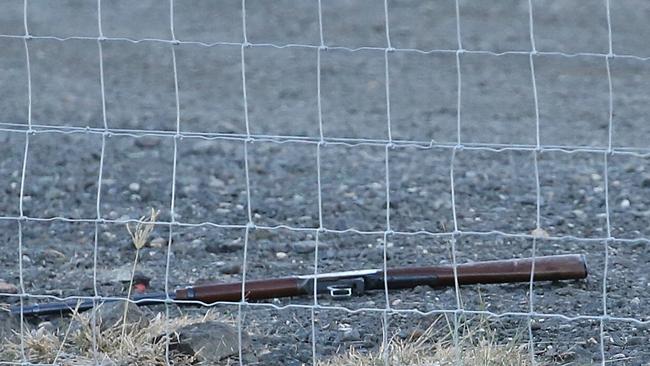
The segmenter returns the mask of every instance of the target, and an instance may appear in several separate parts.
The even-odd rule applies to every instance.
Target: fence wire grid
[[[613,159],[645,159],[650,157],[650,148],[633,144],[617,144],[615,140],[615,92],[611,68],[615,59],[644,63],[650,61],[650,56],[614,52],[611,8],[609,0],[600,1],[605,16],[607,37],[606,52],[573,52],[538,50],[536,33],[535,0],[519,2],[528,8],[529,50],[472,50],[464,47],[462,6],[469,6],[469,1],[453,0],[456,47],[448,49],[395,48],[391,31],[391,9],[394,1],[383,0],[385,44],[381,46],[348,46],[328,44],[324,25],[328,20],[323,11],[326,2],[315,1],[319,42],[315,44],[250,42],[248,34],[247,0],[241,0],[241,42],[181,39],[176,36],[175,10],[187,2],[170,0],[168,4],[169,38],[136,38],[113,36],[104,30],[102,12],[108,2],[96,0],[97,36],[77,35],[35,34],[31,32],[30,7],[47,5],[42,2],[23,0],[24,34],[0,34],[0,41],[23,42],[26,75],[27,123],[11,121],[11,112],[0,116],[0,131],[23,142],[17,215],[2,214],[0,220],[17,228],[17,242],[8,244],[5,250],[17,250],[18,277],[18,293],[0,293],[26,306],[29,301],[87,299],[99,302],[110,298],[138,303],[125,297],[104,295],[99,289],[98,270],[102,225],[121,225],[140,222],[136,217],[108,217],[102,205],[106,195],[105,171],[106,151],[113,138],[135,139],[158,138],[171,146],[171,173],[168,215],[153,224],[168,231],[163,289],[168,293],[175,288],[170,283],[170,268],[174,259],[173,251],[178,245],[175,235],[178,230],[207,228],[243,231],[242,291],[245,287],[251,251],[250,237],[254,231],[293,232],[312,236],[316,243],[313,258],[314,275],[322,273],[319,246],[324,235],[355,235],[381,238],[383,270],[389,267],[390,243],[392,237],[408,237],[440,240],[448,245],[455,272],[458,261],[458,242],[463,238],[496,238],[530,241],[532,257],[540,254],[539,248],[550,243],[580,243],[603,255],[604,264],[602,286],[598,301],[602,303],[600,314],[577,314],[538,309],[532,277],[527,289],[527,311],[496,311],[465,308],[457,278],[453,291],[455,306],[432,310],[395,307],[388,290],[384,290],[385,306],[355,307],[344,304],[326,304],[314,294],[312,303],[249,302],[244,298],[237,302],[208,302],[161,299],[169,317],[174,303],[189,303],[212,307],[221,305],[236,306],[238,310],[239,361],[243,366],[242,331],[244,309],[267,308],[279,311],[304,310],[311,314],[311,362],[315,365],[319,363],[317,314],[322,311],[338,311],[345,314],[368,313],[377,314],[382,320],[383,343],[390,339],[388,325],[392,316],[402,314],[428,315],[450,314],[455,320],[454,341],[458,347],[459,317],[463,315],[479,315],[491,318],[519,318],[527,322],[529,360],[536,365],[540,357],[535,351],[533,325],[536,319],[556,319],[563,323],[594,321],[598,323],[598,363],[605,365],[611,361],[607,348],[606,324],[620,323],[641,328],[650,324],[649,316],[620,316],[608,306],[608,272],[610,268],[612,246],[650,245],[650,239],[641,232],[618,236],[612,217],[611,170]],[[464,80],[467,76],[462,64],[466,57],[510,57],[527,57],[527,72],[533,100],[534,141],[530,143],[483,142],[464,138]],[[606,139],[600,144],[544,143],[536,67],[540,58],[563,59],[584,59],[602,63],[608,89]],[[466,228],[458,211],[458,155],[467,153],[486,154],[490,156],[511,153],[526,157],[531,165],[532,171],[518,171],[534,180],[534,226],[524,231],[506,227],[486,230]],[[88,135],[100,142],[94,217],[75,217],[63,215],[40,217],[25,209],[28,167],[32,152],[41,135],[47,138],[59,135]],[[313,77],[316,88],[317,135],[256,133],[248,113],[254,109],[247,80],[248,56],[253,50],[285,52],[299,50],[312,53],[316,64]],[[107,111],[106,47],[112,44],[128,44],[140,47],[149,44],[165,47],[171,56],[175,129],[114,127]],[[62,121],[50,124],[35,122],[33,116],[33,65],[35,55],[34,42],[50,43],[54,46],[76,41],[94,41],[98,58],[101,116],[98,127],[87,126],[81,121]],[[230,142],[242,145],[245,194],[244,220],[238,223],[188,219],[177,214],[179,151],[184,141]],[[183,46],[193,46],[204,49],[238,49],[244,132],[195,131],[184,129],[177,50]],[[456,91],[454,139],[440,139],[414,131],[421,139],[396,137],[391,100],[395,97],[391,81],[401,78],[390,66],[398,54],[446,55],[455,60],[455,84],[449,87]],[[383,88],[386,136],[380,137],[374,133],[363,136],[328,136],[323,107],[323,57],[335,51],[347,58],[359,53],[381,54],[383,59]],[[256,213],[251,178],[251,149],[260,144],[286,146],[289,150],[298,145],[308,147],[315,153],[315,190],[317,198],[317,225],[271,224],[260,221]],[[24,280],[24,228],[33,223],[86,223],[95,227],[92,255],[92,295],[61,296],[30,292]],[[539,157],[549,154],[556,156],[589,156],[600,162],[604,209],[599,219],[604,220],[604,231],[591,235],[556,233],[541,237],[537,233],[547,229],[543,219],[544,196]],[[362,149],[367,147],[382,151],[381,156],[374,156],[382,165],[384,204],[381,225],[359,227],[330,225],[324,205],[322,174],[323,151],[329,148]],[[446,190],[451,202],[451,226],[438,231],[427,229],[409,230],[393,225],[391,204],[392,184],[395,179],[391,164],[395,151],[401,149],[446,154],[449,175],[443,178],[450,183]],[[1,360],[6,364],[30,364],[23,345],[22,360]],[[20,335],[27,331],[27,317],[20,314]],[[99,328],[93,323],[93,334],[96,339]],[[355,124],[353,117],[342,124]],[[166,358],[171,365],[168,343]],[[362,264],[354,264],[353,269],[363,268]]]

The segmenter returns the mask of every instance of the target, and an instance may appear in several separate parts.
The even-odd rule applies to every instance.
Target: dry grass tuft
[[[123,337],[122,327],[118,325],[100,332],[97,326],[95,336],[93,331],[91,313],[75,313],[68,329],[63,332],[59,330],[54,331],[43,328],[37,329],[27,329],[23,337],[26,360],[33,363],[44,363],[71,366],[95,364],[102,365],[168,365],[166,358],[166,329],[172,334],[181,327],[211,320],[223,320],[209,312],[203,317],[195,317],[183,316],[167,320],[160,312],[150,321],[148,326],[141,328],[129,326]],[[13,338],[5,341],[0,356],[4,360],[22,361],[20,334],[16,334]],[[182,365],[189,365],[197,362],[193,356],[170,351],[169,360],[171,364]],[[96,354],[92,345],[96,343]]]
[[[132,241],[136,249],[138,250],[144,247],[153,231],[155,224],[159,211],[152,208],[151,213],[149,217],[143,216],[140,218],[138,222],[132,230],[128,223],[126,224],[126,228],[132,239]]]
[[[436,366],[442,366],[462,364],[466,366],[527,366],[531,364],[527,348],[527,344],[523,344],[514,339],[506,343],[497,341],[496,332],[490,329],[486,320],[464,323],[460,330],[458,347],[452,339],[453,329],[446,315],[441,315],[434,320],[432,324],[419,334],[402,339],[394,337],[386,345],[375,352],[367,353],[362,353],[352,348],[345,354],[320,362],[318,366],[384,366],[387,360],[389,365]]]
[[[140,250],[144,247],[155,227],[155,223],[159,213],[160,212],[152,208],[150,216],[148,218],[144,216],[140,218],[140,219],[133,230],[131,229],[129,223],[126,224],[126,228],[132,239],[132,243],[136,249],[136,252],[133,264],[128,290],[127,298],[131,298],[131,294],[133,285],[134,278],[139,256]],[[128,311],[128,303],[125,303],[123,319],[127,319]],[[125,339],[126,327],[126,322],[124,321],[122,329],[122,338]]]
[[[33,363],[42,363],[72,366],[92,364],[105,365],[167,365],[166,355],[166,329],[172,334],[184,326],[216,319],[233,323],[232,319],[218,319],[212,312],[203,317],[183,316],[169,320],[159,313],[143,328],[128,326],[126,333],[122,337],[122,326],[118,325],[93,335],[91,313],[75,314],[67,330],[28,329],[23,337],[26,360]],[[404,339],[395,336],[385,346],[374,352],[363,353],[352,348],[345,354],[317,362],[318,366],[384,366],[386,359],[390,365],[442,366],[462,364],[468,366],[531,366],[526,344],[520,341],[517,337],[506,342],[499,341],[494,330],[486,320],[461,323],[457,348],[452,338],[453,326],[445,315],[438,316],[424,331],[416,331]],[[17,333],[13,340],[5,343],[0,355],[3,360],[21,361],[21,348],[20,337]],[[186,365],[196,364],[197,360],[191,355],[169,352],[169,364]],[[97,351],[93,353],[95,343]]]

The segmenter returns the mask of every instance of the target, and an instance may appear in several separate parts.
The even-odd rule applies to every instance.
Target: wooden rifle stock
[[[266,280],[246,280],[245,287],[246,299],[252,301],[273,298],[288,297],[302,295],[307,293],[301,289],[298,277],[285,277]],[[183,288],[176,291],[176,300],[196,300],[208,303],[219,301],[229,301],[234,302],[242,300],[242,282],[236,283],[221,283],[207,284]]]
[[[168,294],[139,294],[132,300],[139,304],[154,304],[163,302],[168,299],[180,301],[194,301],[208,304],[218,302],[237,302],[243,299],[249,301],[314,294],[327,293],[333,297],[348,297],[354,294],[361,294],[369,290],[384,290],[386,282],[389,290],[405,289],[423,285],[433,287],[455,286],[456,272],[459,285],[530,282],[534,262],[534,281],[548,281],[582,279],[588,276],[584,255],[557,255],[532,258],[488,261],[458,264],[455,270],[452,264],[423,267],[404,267],[387,269],[385,278],[383,270],[374,269],[257,280],[248,280],[244,283],[216,283],[185,287]],[[70,311],[76,308],[80,311],[91,308],[97,304],[91,300],[69,302],[58,302],[25,306],[12,306],[11,311],[15,314],[37,315]],[[243,287],[245,296],[241,297]],[[117,299],[99,301],[118,301]]]

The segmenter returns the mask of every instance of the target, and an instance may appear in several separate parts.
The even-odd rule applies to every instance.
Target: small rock
[[[56,327],[55,326],[52,322],[48,321],[46,321],[39,323],[38,326],[39,329],[43,329],[51,333],[53,333],[56,331]]]
[[[292,243],[291,247],[294,252],[301,254],[308,254],[314,252],[317,245],[317,242],[314,240],[306,240]],[[324,250],[328,248],[327,244],[319,240],[318,245],[319,251]]]
[[[114,268],[110,270],[98,270],[98,274],[97,277],[98,283],[114,283],[119,282],[126,283],[131,281],[133,266],[132,264],[127,264],[120,267]],[[144,272],[136,271],[134,275],[134,280],[140,278],[151,278],[152,273],[148,271]]]
[[[18,291],[16,286],[12,284],[5,282],[6,281],[0,279],[0,294],[16,294]]]
[[[650,188],[650,175],[645,175],[642,181],[642,187],[646,188]]]
[[[106,330],[115,326],[122,326],[124,318],[125,302],[121,301],[102,303],[97,309],[97,318],[100,323],[100,330]],[[140,308],[135,303],[128,302],[127,311],[126,322],[128,326],[140,329],[148,325],[148,320]]]
[[[66,257],[65,254],[57,250],[50,248],[49,248],[42,250],[42,251],[39,256],[39,260],[43,260],[48,262],[51,263],[61,263],[66,261]]]
[[[149,246],[155,248],[161,248],[167,245],[167,240],[161,237],[158,237],[153,239],[149,242]]]
[[[102,234],[103,237],[108,241],[112,241],[116,240],[117,236],[116,234],[106,231],[105,230]],[[115,217],[117,216],[112,216]]]
[[[245,365],[253,365],[262,364],[258,361],[260,360],[252,353],[246,353],[242,355],[242,360]]]
[[[532,229],[531,235],[538,238],[549,238],[550,236],[547,231],[541,228],[537,228],[533,230]]]
[[[209,187],[216,188],[224,188],[225,186],[225,185],[224,181],[220,179],[213,176],[212,175],[209,179],[208,184]]]
[[[222,274],[239,274],[241,271],[241,265],[238,263],[227,263],[219,269]]]
[[[474,171],[469,170],[465,172],[465,177],[472,180],[478,178],[478,173]]]
[[[139,192],[140,190],[140,184],[136,182],[132,182],[134,183],[130,183],[128,187],[131,192]]]
[[[361,340],[361,336],[360,332],[356,329],[349,329],[344,331],[340,338],[341,343],[342,342],[354,342],[359,341]]]
[[[644,344],[647,342],[647,338],[640,336],[631,336],[633,337],[629,337],[626,341],[626,345],[628,345],[632,346]]]
[[[285,242],[283,241],[273,241],[267,244],[265,249],[275,252],[287,252],[291,250],[291,246]]]
[[[537,330],[541,329],[541,325],[538,321],[532,320],[530,326],[531,326],[531,330]]]
[[[237,329],[227,324],[215,321],[209,321],[207,322],[184,326],[175,331],[173,337],[175,337],[170,344],[170,348],[176,351],[195,356],[198,362],[205,364],[216,364],[221,360],[239,353],[239,339]],[[249,337],[246,333],[242,333],[242,349],[246,349],[251,346]]]
[[[227,243],[217,243],[211,242],[206,245],[206,251],[216,254],[239,251],[243,249],[243,242],[239,241],[234,241]]]
[[[276,254],[276,258],[282,260],[287,258],[288,256],[288,254],[284,252],[277,252]]]
[[[178,254],[182,256],[192,256],[197,258],[205,256],[206,246],[201,239],[195,239],[188,243],[179,243],[175,244],[174,250],[172,253]]]
[[[61,190],[54,188],[52,188],[47,191],[46,190],[45,196],[46,200],[55,200],[65,196],[65,192],[64,192]]]
[[[623,199],[620,204],[620,207],[624,209],[626,209],[630,207],[631,206],[631,202],[627,199]]]
[[[573,215],[578,218],[584,218],[586,215],[584,211],[579,209],[576,209],[572,211]]]

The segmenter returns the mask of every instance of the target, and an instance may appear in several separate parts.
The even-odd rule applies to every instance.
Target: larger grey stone
[[[118,301],[116,302],[108,302],[104,303],[97,308],[96,318],[100,326],[101,331],[108,329],[115,326],[120,326],[123,324],[125,307],[125,302]],[[148,320],[140,308],[135,303],[128,302],[128,307],[126,317],[126,322],[129,327],[141,328],[148,325]]]
[[[172,342],[173,349],[196,357],[197,361],[207,364],[214,364],[223,359],[238,354],[239,350],[238,331],[233,326],[217,321],[207,321],[209,322],[199,323],[182,327],[176,330],[175,335],[176,339]],[[247,334],[242,333],[242,349],[247,349],[250,345],[250,340]]]
[[[0,314],[0,344],[5,344],[6,340],[16,336],[16,334],[20,334],[21,327],[20,326],[20,315],[16,316],[12,315],[8,312],[2,311]]]

